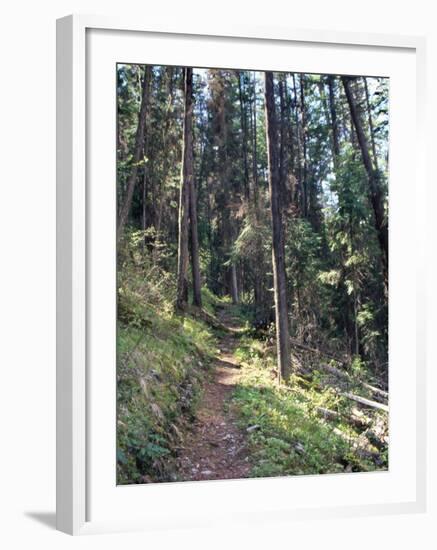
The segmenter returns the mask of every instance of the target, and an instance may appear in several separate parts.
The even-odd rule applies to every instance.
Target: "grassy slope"
[[[173,314],[171,294],[163,291],[161,277],[157,278],[155,290],[151,281],[139,280],[134,275],[119,291],[118,374],[118,455],[117,466],[118,484],[176,480],[175,459],[185,425],[193,419],[203,380],[207,376],[208,366],[216,351],[216,339],[221,334],[196,316],[181,317]],[[248,439],[253,463],[252,476],[311,474],[333,472],[375,470],[375,463],[358,456],[352,447],[359,434],[346,423],[325,421],[318,416],[316,408],[322,406],[342,413],[349,405],[331,388],[321,388],[316,375],[311,383],[296,377],[289,386],[277,387],[275,370],[275,359],[271,348],[266,343],[250,336],[249,329],[242,336],[235,353],[242,366],[242,378],[228,406],[233,406],[242,429],[249,428]],[[206,290],[203,295],[205,310],[212,316],[219,301]],[[384,459],[379,467],[385,467]]]
[[[349,471],[368,471],[386,467],[386,461],[383,456],[378,468],[371,460],[357,454],[354,445],[360,434],[343,421],[326,421],[317,412],[317,407],[323,407],[346,415],[351,405],[332,388],[321,388],[316,375],[311,383],[295,375],[288,385],[278,386],[276,381],[275,360],[271,349],[261,341],[245,336],[235,352],[242,365],[242,376],[239,386],[234,394],[231,405],[237,413],[242,427],[249,428],[248,435],[253,465],[252,473],[254,477],[266,476],[329,473]]]
[[[349,416],[355,404],[343,397],[338,389],[325,384],[327,378],[323,372],[318,370],[318,364],[312,364],[312,376],[308,379],[294,374],[288,384],[278,385],[274,347],[266,340],[255,338],[246,322],[247,329],[234,353],[242,366],[242,377],[230,403],[242,428],[247,429],[253,465],[252,476],[256,477],[267,476],[332,473],[350,471],[364,471],[385,470],[388,466],[388,450],[380,452],[362,436],[363,429],[358,429],[345,420]],[[352,365],[354,372],[351,377],[352,385],[348,390],[354,392],[359,385],[358,393],[364,397],[372,398],[358,381],[366,379],[367,373],[363,366]],[[319,412],[320,408],[328,409],[340,414],[337,420],[322,418]],[[388,422],[385,413],[371,411],[365,414],[374,421]],[[244,309],[236,307],[235,312],[245,321]]]
[[[135,309],[134,323],[130,314],[129,323],[119,323],[118,339],[117,395],[118,409],[117,475],[119,484],[175,480],[174,460],[184,423],[192,418],[203,379],[206,374],[210,360],[215,351],[215,341],[210,329],[200,320],[190,316],[182,317],[174,315],[169,304],[161,303],[157,306],[132,295],[123,297],[123,307],[130,312]],[[204,300],[208,303],[210,296],[205,292]]]

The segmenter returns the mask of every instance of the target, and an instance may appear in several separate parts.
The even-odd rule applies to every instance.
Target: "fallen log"
[[[317,368],[322,370],[332,375],[345,380],[351,381],[351,379],[350,375],[346,372],[339,369],[331,365],[329,365],[319,364]]]
[[[317,407],[316,409],[319,414],[325,418],[325,419],[334,421],[339,420],[341,419],[341,415],[337,412],[332,410],[321,407]]]
[[[380,450],[383,450],[387,448],[389,443],[389,439],[388,425],[387,418],[381,417],[383,416],[378,416],[375,421],[364,433],[365,437],[369,440],[372,445]]]
[[[387,403],[388,393],[381,390],[379,390],[381,395],[385,394],[383,398],[385,402],[374,401],[348,392],[340,393],[342,395],[358,403],[363,406],[374,408],[388,412],[389,408]],[[352,379],[348,373],[340,370],[330,365],[319,365],[318,368],[345,382],[349,385],[355,385],[364,387],[371,390],[373,387],[365,383]],[[328,381],[324,381],[323,385],[330,386],[337,389],[337,391],[342,389],[344,390],[350,388]],[[306,380],[311,380],[313,376],[313,372],[311,372],[300,370],[300,376]],[[378,387],[373,389],[378,390]]]
[[[389,396],[388,392],[385,391],[381,389],[371,385],[364,382],[361,383],[361,384],[370,391],[376,395],[381,396],[379,397],[386,399],[387,401]]]
[[[363,406],[376,409],[381,410],[388,413],[389,412],[389,408],[387,405],[359,396],[346,392],[340,394],[341,395],[358,403]]]
[[[352,376],[346,371],[333,366],[332,365],[320,364],[317,368],[322,370],[339,378],[361,386],[365,388],[375,395],[388,401],[389,394],[388,392],[365,382],[359,379]]]
[[[367,429],[371,425],[372,421],[368,418],[364,416],[358,417],[353,414],[349,415],[343,415],[335,411],[321,407],[317,407],[317,412],[327,420],[336,421],[342,421],[352,425],[359,429]]]
[[[333,432],[340,437],[345,441],[350,444],[356,455],[358,457],[361,459],[370,460],[374,462],[378,466],[382,464],[382,460],[379,453],[372,450],[369,444],[372,445],[365,436],[361,436],[357,439],[353,439],[349,436],[337,428],[333,428]]]
[[[362,387],[367,389],[375,395],[379,397],[386,402],[383,403],[383,405],[387,405],[388,396],[388,392],[387,392],[360,380],[355,380],[346,372],[336,368],[331,365],[318,365],[322,370],[329,373],[336,377],[349,382],[357,384]]]

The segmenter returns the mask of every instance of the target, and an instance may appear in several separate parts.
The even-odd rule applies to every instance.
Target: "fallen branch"
[[[370,450],[369,448],[369,444],[374,447],[380,451],[387,449],[388,444],[388,440],[382,425],[379,423],[373,424],[368,418],[368,423],[365,430],[353,442],[354,447],[364,449],[366,452]],[[339,435],[340,430],[336,428],[333,430]],[[332,413],[336,414],[333,410],[328,412]],[[346,433],[344,437],[348,437]],[[346,420],[348,419],[346,416]]]
[[[341,393],[341,395],[358,403],[361,405],[372,408],[378,409],[388,413],[389,412],[389,408],[387,405],[374,401],[367,399],[366,398],[349,393],[345,392],[346,393]]]
[[[331,365],[326,365],[320,364],[318,368],[342,380],[344,380],[362,387],[367,389],[382,400],[384,401],[382,404],[387,406],[387,402],[389,394],[386,392],[376,387],[366,383],[357,379],[355,380],[345,371],[343,371]]]
[[[337,368],[331,365],[329,365],[319,364],[317,368],[329,373],[330,374],[342,379],[346,380],[351,381],[351,379],[348,373]]]
[[[361,436],[357,439],[351,439],[351,437],[343,432],[339,428],[334,428],[333,432],[340,437],[345,441],[350,444],[355,453],[356,456],[361,459],[373,461],[376,465],[380,465],[382,462],[379,452],[375,452],[369,447],[369,443],[372,445],[365,436]]]
[[[355,414],[347,415],[343,415],[335,411],[321,407],[317,407],[317,412],[327,420],[336,421],[342,421],[352,425],[359,429],[367,429],[371,425],[372,421],[368,418],[364,416],[358,418]]]
[[[341,419],[341,415],[338,412],[330,410],[323,407],[317,407],[317,412],[324,418],[328,420],[336,421]]]
[[[387,401],[389,396],[388,392],[385,391],[381,389],[366,383],[362,382],[361,384],[370,391],[376,395],[381,396],[379,397],[386,399]]]

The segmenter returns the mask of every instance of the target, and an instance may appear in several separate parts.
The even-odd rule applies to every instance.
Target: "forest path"
[[[219,311],[218,316],[220,321],[227,329],[224,335],[218,338],[218,347],[219,351],[213,365],[211,375],[205,382],[203,388],[203,395],[198,408],[195,421],[185,435],[183,447],[179,454],[179,471],[181,480],[193,480],[235,479],[248,477],[251,468],[249,462],[245,435],[237,425],[235,417],[226,403],[240,378],[240,366],[233,354],[237,344],[241,326],[232,312],[232,306],[227,306]]]

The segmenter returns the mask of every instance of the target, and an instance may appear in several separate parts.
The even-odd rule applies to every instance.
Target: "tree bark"
[[[285,211],[289,209],[290,205],[294,203],[294,193],[295,155],[294,134],[297,129],[294,124],[291,101],[286,73],[282,73],[279,79],[278,85],[279,101],[279,114],[280,118],[279,129],[280,138],[279,153],[279,171],[280,175],[283,210]]]
[[[293,202],[298,211],[303,215],[304,190],[303,187],[303,168],[304,160],[303,162],[302,131],[301,122],[299,118],[300,102],[298,95],[296,79],[295,73],[292,74],[293,85],[294,107],[294,112],[296,143],[296,153],[297,169],[295,174],[297,178],[294,191]]]
[[[291,373],[289,335],[288,309],[287,302],[287,286],[285,266],[285,246],[280,197],[280,179],[277,142],[278,136],[277,132],[276,111],[274,96],[273,73],[268,71],[265,75],[265,109],[269,175],[269,185],[272,223],[272,256],[273,264],[277,343],[278,363],[278,368],[281,378],[288,379]]]
[[[238,85],[239,96],[240,110],[240,119],[242,135],[242,154],[243,162],[244,184],[244,191],[246,200],[249,200],[250,196],[249,181],[249,174],[248,159],[247,144],[248,140],[247,133],[247,119],[245,103],[243,96],[242,77],[242,71],[237,71]]]
[[[374,169],[370,155],[370,150],[360,117],[358,112],[355,98],[350,83],[351,81],[350,77],[341,77],[349,106],[352,120],[357,136],[358,141],[360,148],[364,166],[368,175],[370,200],[373,209],[376,229],[379,243],[381,251],[383,274],[385,286],[388,290],[388,229],[386,221],[384,217],[384,207],[382,193],[380,188],[378,171]]]
[[[201,294],[201,282],[199,262],[198,223],[197,216],[197,196],[194,179],[193,138],[193,73],[192,68],[185,68],[185,103],[184,126],[184,154],[183,161],[184,165],[183,169],[189,194],[189,208],[190,226],[191,248],[191,260],[193,283],[193,304],[199,307],[202,305]]]
[[[366,77],[363,77],[364,86],[366,101],[368,119],[370,134],[372,150],[374,166],[377,171],[378,169],[378,160],[377,156],[375,138],[373,121],[370,102],[370,98],[368,86]]]
[[[188,231],[190,196],[190,180],[192,180],[192,104],[188,93],[192,84],[192,69],[186,68],[184,72],[185,104],[183,130],[183,141],[182,164],[179,199],[179,213],[178,256],[177,289],[177,296],[176,305],[177,309],[182,310],[186,308],[188,300],[188,286],[187,275],[189,255],[188,244],[189,231]]]
[[[232,302],[234,305],[239,303],[238,283],[237,278],[237,269],[235,263],[231,263],[231,268],[230,275],[231,279],[230,283],[231,293]]]
[[[253,86],[253,112],[251,112],[252,122],[252,147],[253,151],[252,158],[252,165],[253,187],[253,199],[255,208],[256,216],[258,213],[258,205],[259,207],[258,199],[259,195],[258,190],[258,158],[257,148],[258,150],[257,141],[257,120],[256,97],[256,79],[254,75]]]
[[[331,75],[328,76],[329,100],[329,104],[331,119],[332,134],[333,150],[333,157],[334,171],[338,174],[338,165],[340,152],[339,139],[339,131],[338,126],[337,113],[335,105],[335,100],[334,77]]]
[[[388,405],[387,405],[358,396],[348,392],[344,392],[346,393],[341,393],[341,395],[347,398],[356,402],[365,407],[381,410],[388,413],[389,409]]]
[[[260,221],[260,206],[258,186],[258,174],[257,129],[256,89],[256,77],[254,76],[252,83],[253,94],[249,105],[250,111],[250,124],[252,148],[252,176],[251,199],[251,207],[253,214],[253,222],[257,229],[255,240],[255,259],[253,267],[254,278],[253,285],[255,308],[255,318],[258,319],[263,312],[263,308],[265,308],[266,302],[264,298],[263,285],[263,259],[262,244],[260,236],[258,232],[258,228]]]
[[[151,68],[147,65],[142,85],[142,96],[135,141],[132,170],[127,185],[126,197],[120,211],[117,230],[117,240],[119,243],[123,230],[128,218],[137,178],[138,168],[141,158],[143,152],[147,113],[148,109],[150,90],[151,72]]]
[[[143,249],[145,249],[146,243],[146,239],[145,234],[147,227],[147,206],[148,184],[148,170],[146,164],[144,167],[143,179],[142,192],[142,223],[143,237],[142,241]],[[148,148],[147,143],[147,139],[144,148],[144,155],[147,156],[147,150]]]
[[[309,195],[308,188],[308,170],[307,147],[307,119],[305,103],[305,91],[306,83],[305,74],[300,74],[300,104],[301,114],[302,136],[302,160],[303,164],[302,171],[302,180],[303,202],[303,207],[302,212],[304,217],[308,216]]]
[[[167,180],[170,168],[170,159],[169,155],[165,155],[163,165],[163,170],[161,178],[161,182],[159,188],[159,197],[157,213],[155,225],[155,231],[153,247],[153,260],[155,264],[157,262],[159,247],[157,246],[160,239],[162,221],[164,205],[166,201],[165,190]],[[167,81],[166,86],[167,104],[165,114],[165,122],[163,126],[163,151],[167,150],[169,139],[170,130],[172,123],[172,117],[171,112],[173,105],[173,98],[174,94],[173,85],[173,79],[174,67],[167,67],[166,72]]]

